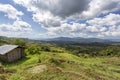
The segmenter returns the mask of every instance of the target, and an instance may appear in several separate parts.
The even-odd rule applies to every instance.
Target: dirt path
[[[32,68],[30,68],[30,71],[33,73],[39,73],[44,71],[48,68],[47,67],[46,65],[39,65],[37,66],[36,66]]]

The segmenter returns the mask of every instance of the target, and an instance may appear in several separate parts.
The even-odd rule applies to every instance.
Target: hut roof
[[[4,46],[0,46],[0,55],[4,55],[14,49],[18,47],[18,45],[2,45]]]

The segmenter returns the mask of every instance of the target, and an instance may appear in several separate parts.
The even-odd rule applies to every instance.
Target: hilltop
[[[12,63],[6,63],[1,61],[0,64],[0,80],[119,80],[120,78],[119,73],[120,75],[120,69],[119,71],[120,65],[119,66],[120,61],[120,46],[118,45],[102,45],[104,44],[98,45],[91,45],[94,43],[84,44],[62,44],[60,45],[52,43],[35,41],[30,40],[28,41],[24,39],[13,39],[13,41],[11,42],[7,39],[3,39],[6,40],[8,44],[17,44],[21,46],[24,46],[25,50],[26,57],[22,59]],[[6,44],[6,42],[2,42],[1,45],[4,44]]]

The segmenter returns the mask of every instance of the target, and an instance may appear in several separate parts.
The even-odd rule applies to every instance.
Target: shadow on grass
[[[13,64],[13,66],[22,64],[23,63],[29,59],[31,58],[25,57],[22,58],[16,61],[12,62],[8,62],[0,61],[3,66],[12,66]]]

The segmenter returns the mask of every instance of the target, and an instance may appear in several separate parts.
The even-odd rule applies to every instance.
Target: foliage
[[[50,52],[50,48],[47,46],[43,46],[42,45],[41,50],[45,51]]]
[[[41,49],[37,44],[31,44],[26,48],[25,52],[28,54],[40,54],[41,52],[40,53]]]
[[[7,80],[25,80],[22,76],[18,75],[14,75],[12,76]]]
[[[120,56],[120,46],[118,45],[113,45],[103,46],[105,45],[101,46],[103,45],[99,46],[93,46],[89,45],[85,46],[79,45],[74,45],[68,44],[70,45],[61,46],[67,49],[65,50],[67,50],[71,53],[78,56],[82,56],[83,54],[83,56],[87,54],[88,55],[92,57],[101,56]]]
[[[25,48],[26,57],[20,60],[13,63],[1,63],[0,61],[0,66],[3,66],[4,68],[4,72],[0,73],[0,79],[3,80],[3,79],[8,80],[120,80],[120,56],[120,46],[118,45],[112,45],[94,44],[75,44],[71,43],[62,45],[57,45],[45,43],[33,42],[26,42],[28,43],[26,47]],[[35,68],[37,66],[41,66],[39,65],[44,65],[48,68],[38,73],[33,73],[31,69]],[[16,40],[15,39],[16,43],[14,43],[23,46],[27,44],[25,43],[20,40]],[[0,44],[5,44],[5,42],[1,42]]]
[[[22,39],[17,39],[19,38],[15,39],[14,40],[13,44],[18,45],[22,47],[24,47],[26,45],[26,41]]]
[[[119,80],[120,78],[119,73],[120,75],[119,65],[120,67],[119,63],[120,59],[117,57],[99,57],[93,58],[95,57],[90,58],[90,57],[85,58],[81,57],[78,57],[74,55],[66,53],[59,53],[59,54],[47,52],[44,52],[39,55],[39,54],[30,55],[26,55],[31,58],[28,58],[30,59],[23,61],[25,62],[20,63],[16,62],[18,64],[11,65],[12,64],[7,64],[8,67],[11,68],[17,69],[17,72],[12,75],[7,79],[10,80],[77,80],[75,79],[80,80],[78,79],[83,80]],[[37,74],[35,73],[31,73],[30,68],[33,68],[38,65],[45,65],[47,66],[47,70],[44,71]],[[38,59],[40,57],[41,63],[37,63]],[[38,55],[40,56],[38,58]]]

